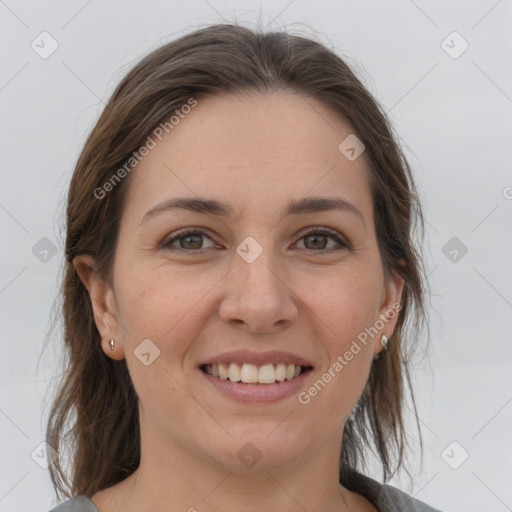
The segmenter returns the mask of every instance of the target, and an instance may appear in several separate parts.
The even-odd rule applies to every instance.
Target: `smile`
[[[230,363],[206,364],[199,367],[203,372],[213,377],[234,382],[239,382],[247,384],[275,384],[276,382],[291,381],[310,369],[311,367],[283,363],[258,365],[247,363],[240,364],[232,362]]]

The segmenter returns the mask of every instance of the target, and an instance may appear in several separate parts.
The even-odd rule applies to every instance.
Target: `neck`
[[[327,510],[341,512],[347,511],[355,499],[352,493],[340,486],[338,472],[341,437],[338,431],[328,442],[308,452],[298,450],[296,457],[280,466],[265,466],[262,461],[251,468],[239,467],[226,467],[200,453],[194,453],[194,447],[179,445],[145,430],[141,432],[141,461],[138,469],[129,477],[113,488],[108,497],[96,495],[94,501],[102,510],[113,511],[122,510],[126,512],[149,510],[153,512],[170,512],[177,511],[200,512],[206,510],[210,512],[295,512],[299,510],[318,512]]]

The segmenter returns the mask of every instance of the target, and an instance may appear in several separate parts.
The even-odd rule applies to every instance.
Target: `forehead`
[[[272,197],[278,204],[275,211],[291,198],[299,198],[312,193],[318,195],[336,192],[359,203],[361,209],[371,209],[367,169],[364,154],[351,162],[339,150],[339,144],[354,132],[351,126],[341,117],[314,100],[292,93],[274,93],[266,95],[215,96],[197,100],[197,105],[175,120],[173,127],[159,139],[153,137],[155,145],[132,172],[126,205],[128,210],[127,214],[142,217],[146,209],[155,203],[173,196],[186,195],[218,197],[233,204],[261,206],[263,199],[269,208]]]

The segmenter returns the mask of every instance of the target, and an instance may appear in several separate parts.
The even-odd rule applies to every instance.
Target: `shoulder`
[[[397,488],[388,484],[383,484],[367,476],[353,470],[346,469],[340,473],[340,483],[349,490],[360,494],[378,508],[379,512],[442,512],[411,496]]]
[[[60,504],[54,508],[49,511],[51,512],[98,512],[96,508],[91,500],[85,496],[77,496]]]
[[[380,502],[386,508],[382,508],[383,512],[387,511],[392,512],[399,512],[405,510],[412,512],[442,512],[436,509],[419,500],[412,497],[399,489],[387,484],[382,486],[379,498]]]

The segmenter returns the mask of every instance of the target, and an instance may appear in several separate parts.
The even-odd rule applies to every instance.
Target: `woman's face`
[[[204,98],[152,149],[133,172],[121,221],[111,290],[107,290],[109,307],[102,312],[93,300],[106,355],[117,359],[125,357],[140,403],[142,434],[146,445],[162,451],[162,441],[196,457],[240,471],[253,466],[268,468],[305,461],[325,452],[338,457],[343,425],[362,393],[383,333],[390,337],[397,318],[382,320],[400,298],[402,281],[385,283],[376,238],[367,168],[364,156],[348,159],[338,146],[353,132],[348,124],[311,99],[285,93],[265,96]],[[114,353],[105,345],[109,338],[117,339]],[[258,383],[233,382],[240,378]]]

